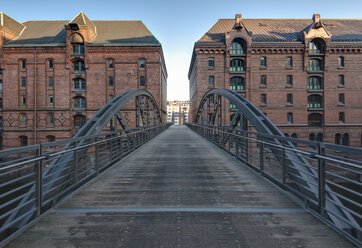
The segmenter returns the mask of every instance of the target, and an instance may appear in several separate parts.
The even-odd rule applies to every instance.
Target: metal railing
[[[0,151],[0,247],[9,241],[21,230],[37,220],[39,216],[51,209],[73,192],[108,168],[145,143],[168,128],[170,124],[158,126],[120,131],[79,138],[75,138]],[[62,162],[61,171],[53,169]]]
[[[212,127],[188,124],[188,127],[230,153],[247,165],[289,193],[291,197],[306,209],[356,244],[361,246],[362,234],[361,226],[362,222],[362,149],[331,144],[272,135],[263,134],[224,127]]]

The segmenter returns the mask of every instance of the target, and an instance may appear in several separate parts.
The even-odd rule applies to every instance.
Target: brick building
[[[190,121],[194,122],[201,97],[211,88],[226,88],[238,91],[264,112],[286,135],[311,140],[322,140],[326,142],[362,146],[362,20],[342,19],[320,19],[320,14],[315,14],[312,19],[243,19],[239,14],[233,19],[221,19],[195,43],[189,71],[190,93]],[[226,100],[223,105],[223,125],[227,125],[233,112],[233,108]]]
[[[77,130],[113,97],[129,89],[146,89],[154,96],[160,109],[163,120],[167,119],[167,80],[167,73],[161,45],[158,41],[141,21],[92,21],[81,11],[72,21],[28,21],[21,23],[0,12],[0,87],[2,134],[4,148],[68,138],[74,135]],[[134,118],[131,112],[125,115],[131,123]]]

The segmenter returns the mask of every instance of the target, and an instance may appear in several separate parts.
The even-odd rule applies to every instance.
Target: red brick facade
[[[47,44],[38,37],[34,38],[35,44],[28,38],[20,39],[27,34],[21,34],[19,39],[11,40],[19,35],[9,36],[9,29],[6,25],[0,26],[1,41],[0,46],[0,59],[2,87],[2,102],[3,145],[4,149],[20,145],[20,136],[26,136],[29,145],[44,142],[48,140],[69,138],[73,136],[78,129],[79,123],[75,120],[76,116],[83,116],[84,122],[88,120],[113,97],[127,90],[141,88],[148,90],[155,98],[160,109],[163,121],[167,119],[167,74],[161,44],[149,33],[150,38],[155,39],[151,42],[130,37],[125,39],[121,36],[119,41],[111,42],[106,41],[93,42],[102,39],[102,29],[106,22],[98,21],[94,24],[81,12],[74,20],[61,22],[62,30],[54,39],[64,34],[64,42],[51,41]],[[108,25],[127,29],[122,21],[114,21]],[[129,124],[134,125],[134,113],[128,112]],[[135,21],[132,25],[137,25],[149,32],[143,24]],[[28,28],[34,28],[37,24],[23,23]],[[145,86],[140,86],[140,77],[145,78]],[[57,21],[51,22],[47,21],[50,27]],[[77,24],[75,29],[69,23]],[[127,107],[135,107],[130,103]],[[4,43],[4,33],[7,39]],[[80,45],[77,49],[72,47]]]
[[[189,72],[190,90],[190,122],[195,121],[198,106],[202,97],[212,87],[234,89],[230,86],[232,77],[237,77],[244,81],[243,87],[238,89],[240,93],[247,98],[271,119],[283,133],[305,139],[320,140],[331,143],[349,144],[353,146],[362,146],[362,132],[362,34],[357,27],[362,25],[362,20],[320,20],[319,15],[315,15],[312,20],[284,20],[242,19],[238,14],[235,20],[227,19],[221,19],[195,44]],[[228,125],[231,113],[229,103],[225,101],[223,105],[223,125]],[[236,59],[243,62],[242,69],[237,72],[231,62]],[[235,50],[231,47],[234,42],[239,43],[244,52],[240,54],[235,54]],[[262,93],[266,98],[266,104],[261,103]],[[210,76],[214,78],[214,86],[209,84]],[[319,118],[320,123],[315,122],[312,113]],[[320,68],[314,63],[319,63],[311,60],[316,60],[320,61]],[[210,59],[215,61],[212,67],[209,63]],[[318,80],[318,85],[313,83],[313,79]],[[319,48],[313,47],[314,43]]]

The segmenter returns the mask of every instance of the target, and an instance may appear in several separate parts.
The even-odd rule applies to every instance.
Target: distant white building
[[[188,119],[189,105],[189,101],[183,101],[176,100],[172,101],[168,101],[167,104],[167,122],[171,122],[175,124],[173,125],[182,125],[186,123],[187,123]]]

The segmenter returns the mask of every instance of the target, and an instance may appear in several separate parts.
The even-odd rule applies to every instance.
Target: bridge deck
[[[172,127],[109,170],[97,180],[15,239],[8,247],[165,247],[345,247],[354,247],[349,242],[288,199],[281,191],[245,166],[241,162],[185,127]]]

